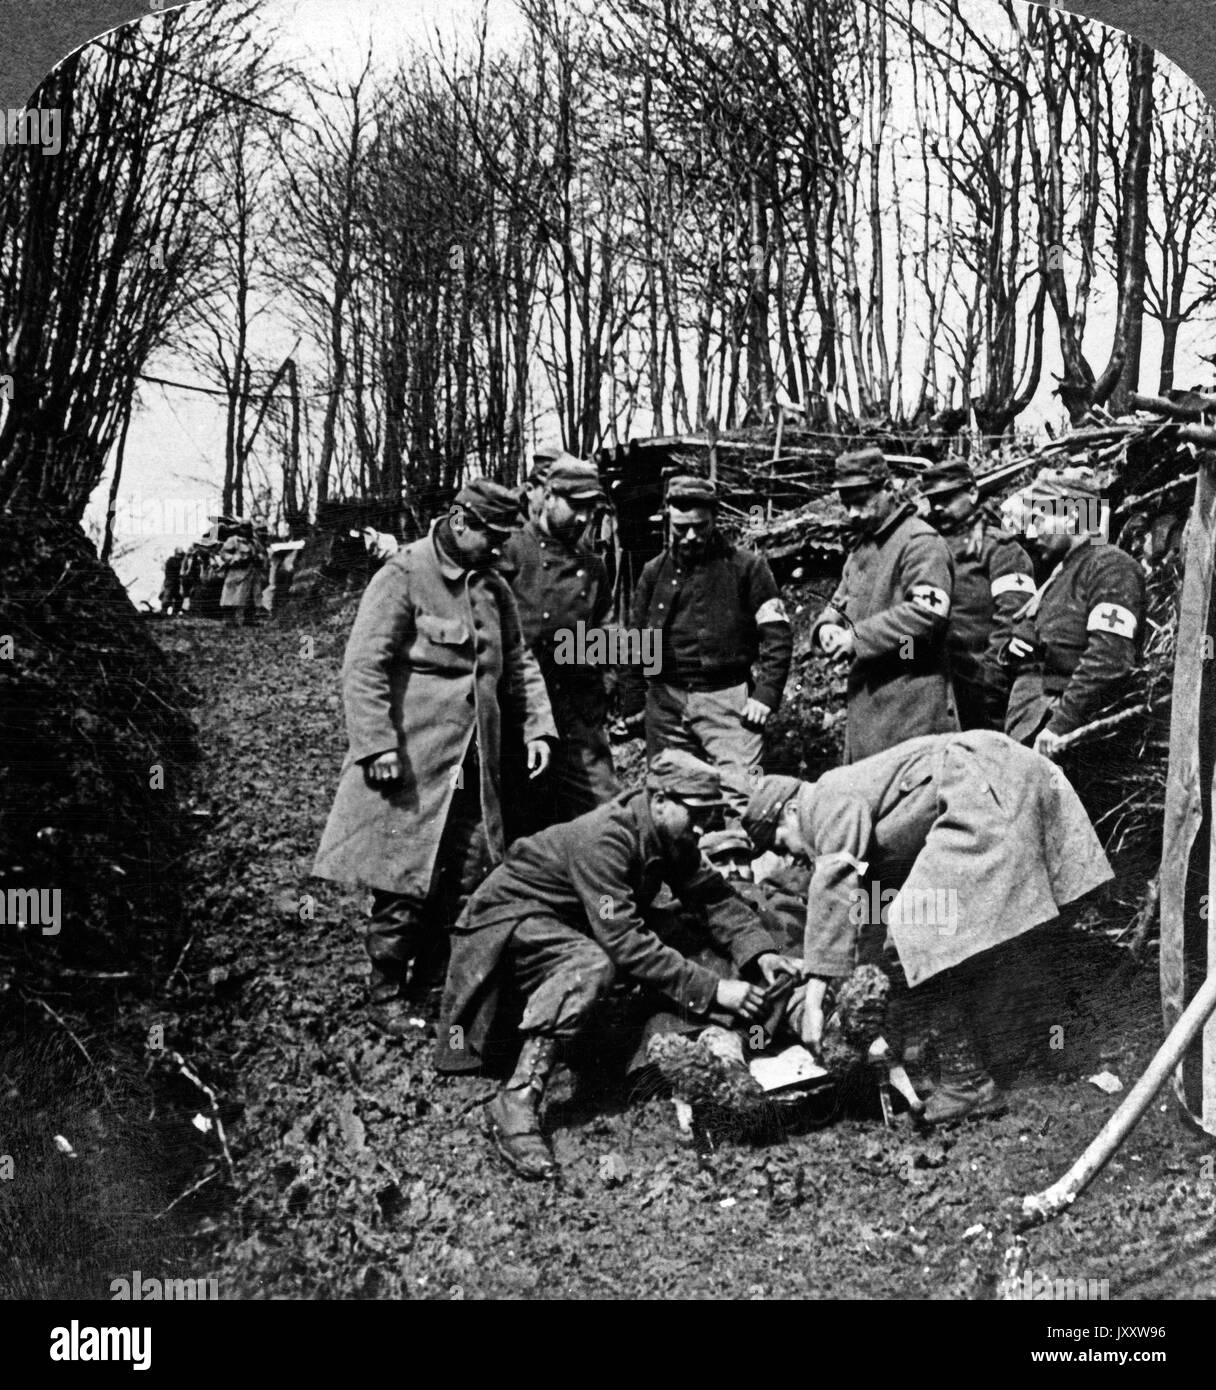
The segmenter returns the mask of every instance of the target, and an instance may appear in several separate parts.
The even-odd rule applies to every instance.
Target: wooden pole
[[[1187,1050],[1216,1010],[1216,975],[1215,971],[1206,980],[1171,1031],[1139,1080],[1085,1151],[1060,1180],[1044,1191],[1026,1196],[1022,1204],[1022,1216],[1035,1223],[1049,1220],[1072,1204],[1115,1153],[1179,1065]]]

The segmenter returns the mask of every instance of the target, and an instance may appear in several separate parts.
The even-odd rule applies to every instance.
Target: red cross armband
[[[1100,603],[1091,610],[1087,623],[1087,631],[1109,632],[1132,640],[1136,639],[1137,619],[1131,610],[1117,603]]]
[[[928,584],[914,584],[908,589],[908,598],[912,603],[937,617],[946,617],[950,609],[950,598],[944,589]]]

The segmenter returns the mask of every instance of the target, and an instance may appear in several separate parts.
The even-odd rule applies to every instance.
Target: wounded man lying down
[[[555,1174],[555,1162],[539,1123],[539,1108],[557,1045],[582,1033],[614,979],[647,986],[679,1009],[709,1021],[718,1014],[747,1023],[756,1023],[764,1010],[764,985],[797,971],[797,962],[783,957],[756,910],[732,893],[725,880],[704,863],[698,851],[698,831],[724,801],[718,772],[684,752],[669,749],[651,760],[646,789],[621,795],[581,817],[519,840],[473,895],[454,930],[440,1023],[437,1065],[442,1072],[470,1071],[482,1064],[502,987],[511,986],[524,996],[521,1051],[514,1073],[485,1109],[487,1131],[500,1156],[520,1177],[543,1178]],[[704,909],[705,934],[743,978],[725,978],[661,940],[651,908],[664,882],[688,908]]]
[[[1000,733],[977,730],[917,737],[808,783],[789,777],[765,777],[756,785],[743,824],[757,850],[774,849],[814,863],[808,893],[803,967],[810,975],[801,1023],[802,1040],[816,1052],[823,1034],[823,998],[829,982],[847,976],[865,953],[893,949],[913,991],[933,979],[936,992],[956,1005],[953,1038],[941,1040],[941,1082],[926,1107],[926,1120],[944,1122],[996,1108],[1000,1097],[978,1054],[972,996],[977,970],[999,971],[1009,964],[997,954],[966,964],[1058,916],[1058,910],[1112,878],[1112,870],[1075,790],[1051,762]]]

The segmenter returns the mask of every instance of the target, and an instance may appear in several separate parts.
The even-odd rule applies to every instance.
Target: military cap
[[[555,464],[562,463],[582,462],[559,446],[546,446],[533,452],[533,466],[527,477],[527,483],[533,485],[545,482]]]
[[[1096,498],[1100,496],[1101,489],[1096,474],[1092,469],[1080,467],[1065,469],[1042,469],[1026,491],[1031,500],[1057,500],[1071,497]]]
[[[466,484],[456,496],[455,503],[465,509],[488,529],[506,532],[519,528],[522,523],[519,494],[487,478],[477,478]]]
[[[926,496],[952,493],[969,490],[975,486],[974,472],[963,459],[949,459],[925,470],[920,476],[920,492]]]
[[[595,465],[590,462],[569,458],[556,461],[549,471],[546,482],[552,492],[569,500],[600,500],[605,496]]]
[[[776,831],[785,807],[801,790],[801,780],[791,776],[768,775],[759,779],[754,788],[743,817],[743,827],[758,852],[770,850],[774,847]]]
[[[702,506],[716,508],[720,505],[716,485],[711,481],[691,475],[677,475],[668,481],[666,491],[666,504],[682,507],[693,507]]]
[[[731,854],[752,858],[754,851],[750,838],[741,828],[733,827],[707,833],[700,838],[699,847],[702,853],[712,860],[720,856]]]
[[[719,774],[713,767],[680,750],[665,750],[650,760],[647,787],[693,805],[718,805],[724,802]]]
[[[834,485],[837,489],[878,487],[890,480],[890,471],[884,455],[881,449],[872,446],[860,450],[843,453],[836,458],[835,465]]]

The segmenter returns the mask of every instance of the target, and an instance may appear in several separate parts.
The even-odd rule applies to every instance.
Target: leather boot
[[[554,1177],[558,1170],[551,1149],[540,1128],[539,1109],[554,1058],[556,1046],[553,1039],[532,1037],[524,1042],[514,1073],[484,1110],[485,1129],[498,1154],[517,1175],[530,1180]]]
[[[391,1037],[402,1038],[418,1032],[418,1026],[407,1000],[402,997],[403,980],[400,972],[373,961],[370,966],[369,983],[369,1019],[375,1029]]]
[[[971,1027],[959,1013],[955,1025],[937,1042],[940,1065],[939,1083],[926,1104],[923,1118],[926,1124],[950,1125],[965,1119],[988,1117],[1001,1113],[1006,1108],[1003,1095],[983,1063]]]

